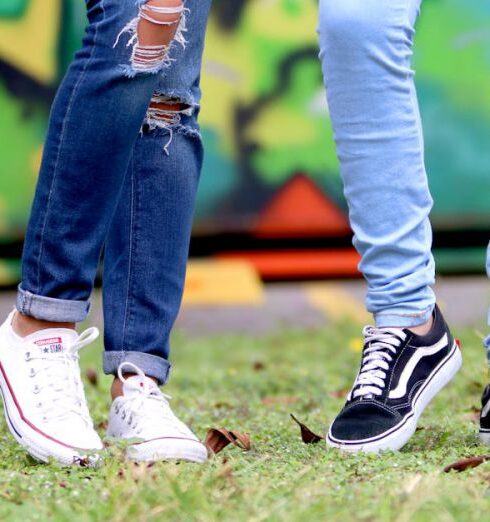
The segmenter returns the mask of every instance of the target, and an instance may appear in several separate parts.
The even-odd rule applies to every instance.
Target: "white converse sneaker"
[[[81,380],[78,362],[78,353],[81,348],[95,339],[98,335],[97,328],[90,328],[79,336],[75,330],[65,329],[51,329],[41,330],[24,338],[18,336],[11,327],[14,311],[0,328],[0,388],[4,404],[4,412],[9,429],[16,440],[35,458],[45,462],[51,457],[63,465],[83,462],[90,464],[98,460],[97,451],[103,448],[102,442],[94,429],[88,410]]]
[[[153,380],[145,376],[144,372],[132,363],[122,363],[118,370],[118,375],[123,384],[123,395],[115,399],[111,407],[107,432],[108,436],[125,439],[139,439],[127,448],[127,458],[138,461],[175,460],[184,460],[201,463],[207,460],[207,450],[187,426],[178,419],[172,411],[168,402],[169,397],[161,392]],[[123,375],[124,372],[137,374],[126,379]]]

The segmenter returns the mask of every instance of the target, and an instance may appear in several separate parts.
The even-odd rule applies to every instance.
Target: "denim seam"
[[[134,245],[132,249],[132,261],[130,293],[130,301],[127,331],[130,342],[129,346],[126,345],[130,352],[132,327],[134,323],[134,314],[132,305],[134,301],[134,295],[135,279],[134,274],[138,256],[139,232],[140,227],[139,218],[141,215],[141,192],[137,169],[137,166],[135,172],[133,168],[133,172],[135,199],[135,205],[133,211],[133,217],[132,221],[134,229],[133,239]]]
[[[126,302],[124,318],[122,341],[121,350],[124,351],[126,344],[126,339],[127,329],[130,322],[131,314],[131,297],[132,279],[133,272],[132,268],[133,256],[133,243],[134,221],[135,192],[134,155],[131,160],[131,171],[130,169],[131,178],[130,182],[131,186],[130,222],[129,231],[129,243],[128,266]]]
[[[431,311],[432,306],[428,307],[424,311],[416,313],[404,313],[382,312],[378,312],[374,314],[377,316],[392,316],[407,317],[411,318],[412,317],[420,317],[427,313]]]
[[[98,33],[99,24],[95,24],[94,40],[94,44],[91,49],[90,54],[83,69],[80,74],[77,82],[73,87],[67,107],[58,142],[58,149],[56,159],[53,168],[53,177],[51,183],[44,217],[44,221],[41,232],[39,250],[37,258],[37,275],[36,294],[40,296],[40,281],[41,263],[43,251],[43,244],[45,232],[47,225],[54,187],[57,177],[57,172],[59,164],[62,146],[65,136],[66,127],[69,120],[73,104],[74,98],[84,78],[86,71],[89,66],[93,62]],[[101,0],[100,5],[102,13],[102,23],[105,19],[104,0]]]

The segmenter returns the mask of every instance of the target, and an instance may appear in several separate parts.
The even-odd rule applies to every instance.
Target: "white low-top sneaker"
[[[75,330],[65,329],[45,329],[23,338],[18,336],[11,327],[14,311],[0,328],[0,388],[4,404],[4,412],[10,432],[19,443],[35,458],[45,462],[52,458],[64,465],[80,463],[95,463],[98,459],[97,451],[102,449],[103,445],[93,426],[89,413],[81,380],[78,351],[98,337],[97,328],[90,328],[79,336]]]
[[[123,384],[123,395],[116,398],[111,407],[107,432],[108,436],[123,439],[135,439],[134,443],[130,444],[127,449],[128,458],[138,461],[178,460],[184,460],[201,463],[207,460],[207,449],[184,423],[177,418],[172,411],[168,401],[170,397],[162,393],[154,381],[146,376],[143,371],[132,363],[122,363],[118,370],[118,375]],[[136,374],[128,378],[124,378],[124,373]]]

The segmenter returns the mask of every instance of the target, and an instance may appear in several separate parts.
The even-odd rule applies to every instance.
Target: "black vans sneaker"
[[[377,452],[387,450],[397,450],[406,444],[415,431],[418,419],[431,400],[456,374],[463,362],[458,342],[453,339],[437,305],[434,311],[434,325],[427,335],[419,336],[407,329],[364,327],[364,347],[360,370],[344,407],[331,426],[327,436],[327,445],[351,452]]]
[[[482,397],[482,408],[480,414],[480,424],[479,437],[481,442],[485,444],[490,445],[490,383],[483,392]]]

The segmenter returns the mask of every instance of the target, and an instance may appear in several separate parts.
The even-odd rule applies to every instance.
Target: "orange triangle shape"
[[[311,179],[304,175],[298,174],[288,181],[271,200],[260,214],[253,230],[254,234],[261,236],[273,237],[324,236],[336,236],[350,234],[350,228],[347,217],[334,203],[327,198],[323,192]]]

